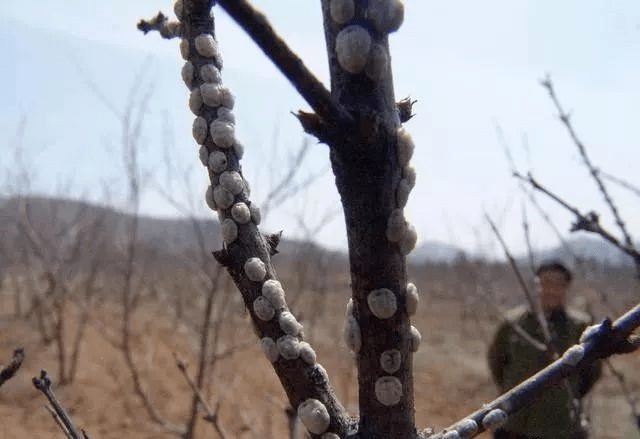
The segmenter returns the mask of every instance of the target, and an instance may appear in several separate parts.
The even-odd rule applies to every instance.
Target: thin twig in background
[[[174,351],[173,355],[176,362],[176,365],[182,373],[192,390],[194,396],[205,412],[204,419],[212,424],[216,431],[222,439],[226,439],[226,436],[220,424],[218,415],[221,403],[220,399],[217,401],[215,410],[212,410],[202,394],[200,390],[200,386],[191,378],[187,371],[187,364],[179,358],[177,354]]]
[[[18,348],[14,350],[12,359],[7,366],[3,367],[0,371],[0,386],[2,386],[5,382],[13,377],[21,366],[25,356],[23,348]]]
[[[517,278],[522,290],[531,309],[535,314],[544,336],[546,345],[557,358],[558,353],[556,349],[552,346],[550,333],[547,320],[545,318],[539,301],[534,298],[529,289],[518,267],[514,257],[509,250],[503,238],[492,219],[490,218],[488,214],[485,214],[485,218],[489,223],[491,228],[501,245],[511,267]]]
[[[620,178],[601,170],[602,169],[597,169],[598,174],[611,181],[628,190],[640,198],[640,188],[632,184],[625,180]]]
[[[591,175],[596,183],[599,190],[603,196],[606,203],[609,207],[621,232],[624,236],[625,246],[632,250],[636,250],[633,241],[625,225],[613,200],[600,177],[598,169],[592,163],[587,153],[585,146],[579,139],[572,125],[569,114],[564,111],[555,93],[551,79],[548,75],[544,80],[541,81],[542,86],[546,88],[552,101],[558,112],[560,120],[565,126],[571,138],[578,149],[581,156]]]
[[[632,257],[637,269],[640,274],[640,253],[635,248],[624,245],[614,236],[603,228],[599,222],[599,215],[594,212],[590,212],[587,214],[583,214],[575,207],[571,205],[542,185],[529,173],[525,176],[517,172],[513,174],[516,178],[523,180],[531,185],[534,189],[543,193],[574,214],[577,220],[572,224],[570,231],[575,231],[582,230],[597,234],[618,248],[625,253]]]

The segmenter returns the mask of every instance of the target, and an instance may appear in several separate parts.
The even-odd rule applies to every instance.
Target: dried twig
[[[13,351],[13,356],[9,364],[0,370],[0,386],[2,386],[5,382],[13,377],[21,366],[25,356],[23,348],[18,348]]]
[[[89,437],[84,432],[80,433],[75,426],[73,422],[61,404],[57,399],[53,391],[51,381],[45,370],[41,370],[40,378],[34,377],[32,381],[35,387],[45,395],[51,404],[52,414],[55,413],[54,417],[67,437],[71,439],[85,439]]]
[[[573,213],[577,219],[572,225],[570,231],[575,231],[582,230],[600,235],[603,238],[631,257],[640,272],[640,253],[634,247],[630,247],[623,244],[614,236],[601,226],[599,222],[599,215],[593,211],[586,214],[581,213],[577,208],[571,205],[542,185],[529,173],[525,176],[515,171],[513,175],[531,185],[534,189],[543,193],[566,209]]]
[[[187,365],[184,361],[180,359],[176,353],[173,354],[176,364],[178,368],[182,373],[192,390],[195,397],[205,412],[205,416],[203,418],[208,422],[212,424],[216,431],[222,439],[226,439],[226,436],[220,424],[218,415],[221,402],[219,399],[216,403],[215,410],[212,410],[202,394],[197,384],[189,375],[187,371]]]
[[[565,126],[571,138],[578,149],[581,156],[591,175],[596,183],[599,190],[603,196],[606,203],[609,207],[624,238],[626,247],[630,249],[635,249],[632,239],[626,228],[625,224],[621,217],[613,200],[600,177],[598,169],[592,163],[587,153],[585,146],[579,139],[571,123],[570,114],[566,113],[562,107],[555,93],[551,79],[548,75],[544,80],[541,81],[542,86],[546,88],[553,103],[558,111],[560,120]]]

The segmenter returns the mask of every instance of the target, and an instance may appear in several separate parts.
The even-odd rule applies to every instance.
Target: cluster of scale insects
[[[233,169],[232,163],[238,163],[245,149],[235,136],[234,95],[222,82],[220,70],[222,62],[218,45],[212,35],[206,33],[197,36],[193,40],[183,39],[180,44],[180,52],[186,62],[182,69],[182,77],[190,92],[189,107],[196,116],[191,130],[194,138],[200,146],[199,158],[210,172],[212,183],[207,189],[205,198],[208,206],[219,214],[223,238],[226,245],[232,244],[238,237],[239,229],[250,223],[259,225],[261,211],[248,200],[249,187],[239,171]],[[261,294],[251,303],[253,313],[259,320],[277,323],[281,334],[278,338],[262,337],[260,344],[263,352],[270,362],[300,359],[319,370],[326,377],[326,372],[316,361],[316,354],[309,344],[303,341],[303,327],[287,308],[284,289],[278,280],[267,278],[266,266],[260,258],[250,256],[244,264],[244,273],[248,279],[261,284]],[[330,0],[330,14],[335,24],[342,27],[336,38],[335,50],[339,65],[350,74],[364,74],[373,81],[379,82],[389,73],[389,56],[385,47],[375,42],[368,30],[357,24],[349,24],[354,20],[355,10],[354,0]],[[410,134],[401,126],[396,132],[398,165],[402,168],[402,177],[396,190],[396,206],[388,220],[386,238],[398,245],[402,254],[406,255],[415,247],[417,236],[415,228],[406,221],[403,211],[416,178],[415,169],[408,164],[415,148]],[[393,406],[401,400],[402,384],[394,375],[402,366],[401,352],[397,349],[388,349],[380,355],[380,367],[386,373],[375,381],[376,399],[385,406]],[[399,0],[371,0],[363,15],[372,31],[381,36],[397,30],[403,21],[405,4]],[[335,433],[327,432],[331,420],[325,404],[317,399],[309,398],[300,403],[297,410],[299,417],[309,432],[325,439],[340,439]],[[379,319],[390,319],[398,310],[396,295],[385,287],[369,292],[367,302],[370,312]],[[350,301],[348,307],[344,334],[347,345],[356,353],[361,347],[361,333]],[[415,285],[409,283],[404,291],[407,314],[414,315],[418,303],[418,293]],[[415,327],[411,326],[409,337],[411,350],[415,352],[420,344],[421,336]],[[174,9],[177,17],[181,19],[186,14],[184,0],[177,0]],[[215,146],[209,148],[204,144],[209,137]]]

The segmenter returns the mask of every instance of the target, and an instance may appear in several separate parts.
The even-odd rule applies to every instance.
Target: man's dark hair
[[[551,260],[543,263],[537,269],[535,274],[538,276],[543,272],[554,271],[563,273],[568,284],[572,281],[572,273],[563,263],[558,260]]]

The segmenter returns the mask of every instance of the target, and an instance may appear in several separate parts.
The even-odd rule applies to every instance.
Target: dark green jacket
[[[580,420],[576,413],[572,399],[581,399],[591,388],[600,376],[600,365],[596,364],[546,390],[540,397],[515,414],[511,416],[503,428],[508,431],[538,439],[568,439],[575,436],[580,429]],[[489,350],[489,366],[494,379],[501,393],[505,392],[540,370],[553,361],[552,351],[542,351],[516,332],[513,324],[518,324],[525,332],[544,344],[544,337],[536,316],[525,307],[520,307],[510,312],[506,322],[501,325]],[[591,321],[587,315],[574,310],[560,308],[553,311],[547,320],[552,339],[552,345],[560,355],[573,344],[577,343],[582,332]]]

